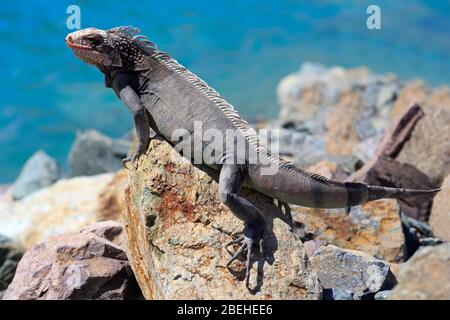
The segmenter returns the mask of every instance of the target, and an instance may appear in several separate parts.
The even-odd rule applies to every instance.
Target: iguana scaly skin
[[[150,141],[151,132],[154,131],[173,146],[180,142],[180,138],[174,138],[174,130],[184,128],[194,138],[194,121],[201,121],[203,131],[211,128],[225,132],[233,129],[239,137],[244,138],[246,150],[252,149],[258,154],[269,154],[268,149],[260,143],[253,129],[216,91],[157,47],[145,37],[138,35],[140,30],[132,27],[117,27],[109,30],[90,28],[70,33],[66,38],[66,43],[80,59],[99,68],[104,73],[106,86],[111,88],[133,114],[138,140],[137,152],[130,158],[124,159],[136,167],[139,156],[146,152]],[[247,248],[246,277],[246,285],[248,285],[253,245],[259,242],[261,249],[265,223],[262,214],[253,204],[239,194],[241,187],[246,186],[278,201],[288,209],[287,203],[316,208],[344,208],[362,204],[368,201],[384,198],[397,198],[434,193],[440,190],[417,190],[383,187],[329,179],[303,170],[286,161],[274,156],[267,156],[268,162],[250,163],[246,154],[244,164],[235,164],[226,162],[231,156],[223,147],[203,161],[208,167],[219,174],[219,198],[244,224],[243,237],[230,243],[243,243],[230,260],[228,266]],[[278,170],[272,175],[263,174],[263,168],[268,165],[276,165]],[[209,144],[202,142],[203,151]],[[236,153],[245,152],[237,147]]]

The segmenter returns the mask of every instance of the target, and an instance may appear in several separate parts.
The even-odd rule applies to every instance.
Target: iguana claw
[[[132,167],[136,170],[138,167],[138,161],[140,157],[143,153],[135,153],[133,156],[122,159],[122,163],[123,163],[125,168],[130,169],[127,167],[127,163],[130,162],[131,162]]]
[[[233,261],[237,259],[240,254],[247,248],[246,268],[245,283],[246,287],[249,287],[250,270],[251,264],[251,259],[253,252],[253,246],[256,240],[252,238],[248,237],[244,235],[237,239],[231,241],[226,244],[224,248],[228,248],[231,245],[235,244],[242,243],[238,250],[234,253],[227,263],[226,267],[229,267]],[[259,241],[259,245],[260,253],[263,254],[263,237]]]

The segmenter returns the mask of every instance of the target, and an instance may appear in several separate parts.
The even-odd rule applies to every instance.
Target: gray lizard
[[[245,155],[243,163],[234,163],[228,160],[236,155],[230,153],[228,148],[217,148],[203,160],[208,167],[219,175],[219,198],[244,224],[243,236],[226,245],[241,243],[239,250],[229,260],[227,267],[247,248],[246,271],[246,285],[248,286],[253,245],[259,243],[261,251],[265,224],[262,214],[253,204],[240,195],[240,189],[244,186],[277,200],[287,209],[288,203],[315,208],[346,208],[381,198],[397,198],[436,193],[440,189],[426,190],[418,190],[382,187],[330,179],[302,170],[291,163],[272,155],[266,146],[261,143],[252,127],[240,117],[236,110],[213,89],[167,54],[161,51],[136,28],[127,26],[104,30],[89,28],[70,33],[66,38],[66,43],[78,57],[87,63],[96,66],[104,74],[106,87],[112,88],[121,101],[127,106],[133,115],[138,141],[136,153],[125,160],[136,166],[140,156],[146,152],[151,138],[151,132],[155,132],[174,147],[184,139],[174,134],[176,129],[183,128],[194,138],[194,121],[201,121],[203,130],[214,129],[223,132],[233,130],[245,141],[244,147],[258,155],[266,155],[264,162],[250,162],[248,153],[241,150]],[[264,168],[270,165],[278,168],[274,174],[263,174]],[[202,141],[201,149],[211,148],[211,144]]]

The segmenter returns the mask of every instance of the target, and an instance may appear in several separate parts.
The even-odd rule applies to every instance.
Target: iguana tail
[[[249,175],[252,186],[257,191],[285,202],[302,206],[317,208],[345,208],[363,204],[369,201],[385,198],[401,198],[424,195],[431,195],[440,191],[440,189],[420,190],[386,187],[370,185],[359,182],[350,182],[331,179],[291,166],[286,165],[273,175],[262,175],[258,166],[249,166]]]
[[[370,201],[385,198],[396,198],[394,199],[403,198],[416,196],[427,195],[431,195],[436,193],[440,191],[440,188],[435,189],[423,190],[413,189],[397,188],[377,186],[372,185],[368,185],[368,197],[367,201]]]

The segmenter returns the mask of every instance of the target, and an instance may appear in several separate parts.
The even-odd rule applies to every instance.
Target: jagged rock
[[[244,192],[250,201],[254,202],[267,218],[269,232],[266,237],[265,256],[256,256],[252,269],[252,275],[250,281],[251,291],[246,288],[244,282],[244,256],[229,268],[225,265],[230,256],[223,246],[227,242],[238,237],[242,229],[242,223],[224,206],[218,201],[217,184],[213,179],[184,160],[166,143],[153,139],[148,155],[140,158],[138,170],[130,170],[129,185],[126,190],[123,217],[127,242],[127,252],[140,287],[147,299],[321,299],[322,289],[310,264],[300,240],[289,230],[289,226],[280,219],[273,217],[285,218],[276,206],[261,196]],[[257,278],[257,270],[261,271]]]
[[[0,292],[4,291],[12,281],[18,264],[23,254],[23,249],[16,243],[10,239],[0,235]]]
[[[102,134],[94,130],[89,130],[77,133],[76,139],[70,150],[68,158],[71,176],[86,176],[95,175],[107,172],[114,172],[120,170],[123,166],[122,159],[126,157],[127,153],[130,148],[131,144],[129,141],[121,139],[113,139]]]
[[[433,189],[439,187],[432,182],[428,176],[413,166],[384,156],[380,156],[365,164],[361,169],[354,173],[350,179],[354,181],[364,182],[368,184],[400,188],[423,189]],[[427,221],[434,195],[426,195],[401,199],[400,198],[399,202],[403,212],[409,216],[422,221]]]
[[[329,295],[325,298],[334,300],[341,299],[347,300],[351,299],[355,300],[372,298],[374,294],[381,290],[389,289],[393,287],[395,283],[395,279],[389,268],[389,264],[381,260],[376,259],[371,256],[361,252],[343,249],[337,247],[332,245],[328,245],[319,249],[311,258],[311,262],[318,273],[319,278],[325,292]]]
[[[119,237],[118,230],[122,231],[120,224],[113,222],[100,224],[98,232],[96,232],[98,226],[91,226],[88,230],[50,237],[45,241],[36,245],[26,252],[18,266],[16,274],[4,295],[3,300],[32,300],[37,299],[42,300],[55,299],[62,300],[97,299],[119,299],[138,298],[140,294],[125,253],[121,248],[109,240],[108,236],[115,235],[114,238]],[[99,236],[105,234],[105,238]]]
[[[441,187],[442,189],[435,197],[434,199],[430,217],[429,222],[433,232],[435,236],[441,238],[445,240],[450,241],[450,175],[447,175]]]
[[[106,220],[89,225],[81,229],[80,233],[93,233],[100,237],[108,240],[112,242],[116,245],[123,249],[125,248],[125,239],[122,225],[118,221]]]
[[[421,103],[425,112],[425,117],[418,122],[413,131],[409,140],[396,158],[399,161],[411,164],[429,176],[433,183],[439,184],[450,172],[450,137],[450,89],[444,88],[442,89],[437,89]]]
[[[292,215],[295,222],[295,229],[297,233],[303,241],[314,239],[323,241],[343,248],[357,250],[365,252],[380,259],[386,260],[391,262],[404,260],[405,248],[405,240],[400,219],[400,208],[396,200],[390,199],[384,199],[370,202],[360,206],[352,207],[349,213],[344,209],[328,209],[308,208],[296,206],[292,206]]]
[[[278,95],[281,106],[279,118],[281,123],[296,128],[305,123],[310,123],[311,133],[315,139],[325,145],[329,155],[352,155],[358,144],[363,141],[378,135],[388,124],[389,116],[388,110],[392,108],[401,86],[400,82],[391,75],[380,76],[372,74],[365,68],[345,69],[337,67],[327,68],[309,63],[304,63],[299,72],[288,76],[280,81],[278,88]]]
[[[101,175],[89,177],[79,177],[61,180],[49,187],[41,190],[19,201],[0,204],[0,233],[13,239],[25,247],[28,248],[52,235],[78,230],[103,218],[98,211],[104,212],[106,205],[99,196],[104,193],[106,188],[111,189],[111,183],[115,175],[111,173],[106,173]],[[118,216],[118,213],[114,214],[110,211],[109,216]]]
[[[391,292],[389,299],[396,300],[450,300],[450,243],[445,243],[440,245],[431,247],[426,247],[419,250],[406,264],[401,270],[397,279],[399,283]]]
[[[20,199],[38,190],[51,185],[61,178],[61,171],[56,161],[40,149],[32,155],[26,162],[14,184],[13,197],[15,199]]]

